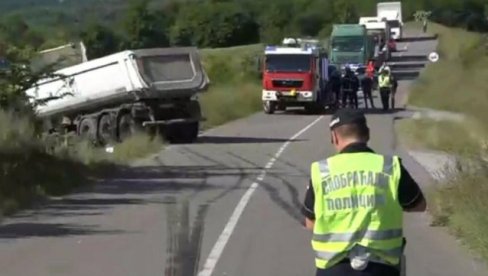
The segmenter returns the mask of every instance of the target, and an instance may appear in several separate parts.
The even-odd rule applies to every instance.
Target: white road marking
[[[292,141],[304,133],[322,119],[325,116],[320,116],[291,137],[283,144],[266,165],[265,169],[262,170],[260,174],[241,198],[234,210],[222,232],[213,247],[208,257],[207,258],[202,270],[198,274],[198,276],[211,276],[215,268],[217,263],[221,256],[225,247],[231,236],[238,221],[250,199],[255,190],[259,187],[259,182],[263,181],[267,172],[274,164]]]

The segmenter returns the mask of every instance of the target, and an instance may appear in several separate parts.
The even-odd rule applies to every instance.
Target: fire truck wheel
[[[263,109],[266,114],[273,114],[275,111],[277,106],[276,102],[272,101],[263,101]]]

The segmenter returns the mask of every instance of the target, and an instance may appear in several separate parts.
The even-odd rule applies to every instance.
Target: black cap
[[[353,124],[366,125],[366,118],[363,112],[360,111],[355,109],[340,109],[332,116],[331,121],[329,125],[330,129],[333,129],[339,126],[350,124]]]

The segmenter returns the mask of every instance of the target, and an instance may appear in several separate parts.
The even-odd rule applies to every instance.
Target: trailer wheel
[[[168,142],[173,143],[192,143],[197,139],[199,130],[199,122],[195,122],[191,123],[187,123],[175,124],[165,127],[164,132],[164,137]]]
[[[182,133],[181,136],[180,140],[185,143],[191,143],[195,141],[197,139],[199,130],[199,122],[195,122],[187,124],[181,126]]]
[[[90,117],[84,117],[79,124],[78,131],[79,136],[83,139],[87,139],[93,142],[96,141],[97,135],[97,123],[95,119],[96,118]]]
[[[266,114],[273,114],[275,111],[277,106],[276,102],[272,101],[263,101],[263,109]]]
[[[134,134],[138,131],[135,120],[134,119],[131,115],[131,114],[127,112],[120,115],[117,121],[117,137],[120,142],[122,142]]]
[[[111,141],[115,140],[116,136],[114,124],[114,117],[112,114],[108,113],[103,113],[99,118],[97,126],[97,139],[103,144],[105,144]]]

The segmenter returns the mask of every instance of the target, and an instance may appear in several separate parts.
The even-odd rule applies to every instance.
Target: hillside
[[[120,12],[126,5],[127,1],[121,0],[86,0],[82,1],[62,0],[5,0],[0,2],[0,13],[2,16],[9,15],[19,15],[27,22],[33,25],[53,26],[59,23],[63,23],[72,26],[85,23],[87,19],[96,18],[103,18],[106,20],[114,20]]]

